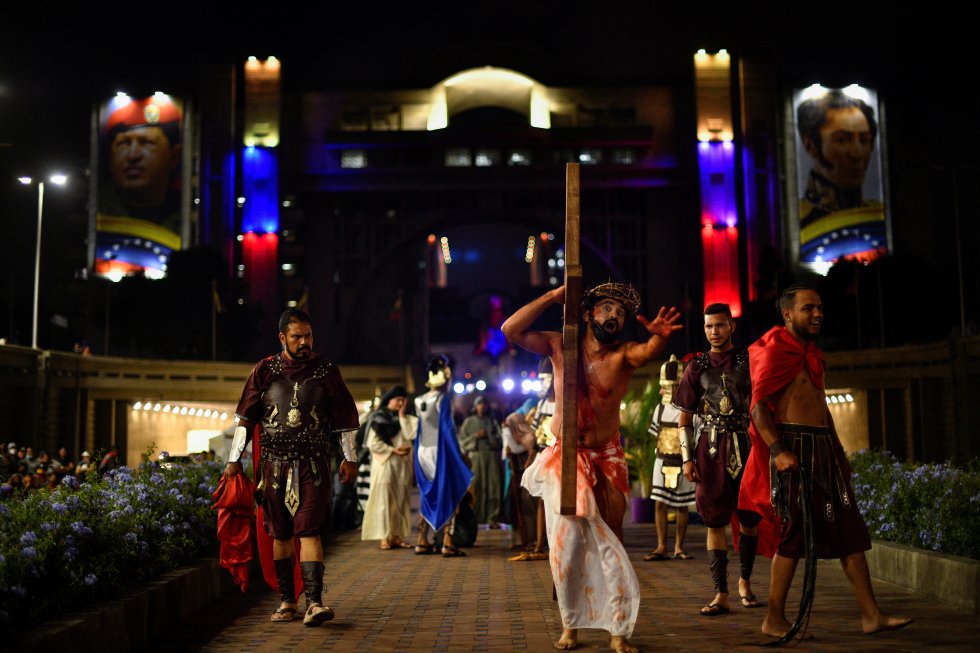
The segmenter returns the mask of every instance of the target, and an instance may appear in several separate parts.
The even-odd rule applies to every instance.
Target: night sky
[[[224,12],[204,6],[212,3],[126,4],[56,11],[50,4],[17,11],[18,16],[4,19],[0,41],[0,181],[0,230],[6,232],[0,258],[26,266],[33,260],[32,198],[14,179],[26,171],[62,170],[74,176],[72,189],[50,199],[54,211],[85,213],[91,106],[121,89],[138,96],[161,90],[178,95],[192,94],[206,67],[240,65],[248,55],[280,57],[284,63],[283,94],[305,90],[386,87],[427,87],[453,73],[472,66],[493,65],[516,69],[551,86],[673,85],[691,89],[691,56],[698,47],[766,58],[783,88],[820,83],[834,88],[857,82],[877,89],[888,107],[890,153],[918,170],[892,170],[893,187],[907,177],[934,179],[918,205],[929,205],[930,195],[947,202],[950,194],[946,168],[958,167],[977,179],[977,130],[963,120],[976,107],[972,23],[936,2],[909,12],[890,4],[885,11],[815,3],[789,8],[788,3],[726,3],[717,7],[702,3],[620,2],[502,2],[363,4],[364,9],[338,8],[342,3],[320,3],[321,10],[291,9],[291,3],[271,3],[265,12],[226,2]],[[0,303],[7,302],[23,279],[4,280]],[[927,253],[941,266],[952,250],[938,247]],[[918,240],[912,225],[906,242]]]

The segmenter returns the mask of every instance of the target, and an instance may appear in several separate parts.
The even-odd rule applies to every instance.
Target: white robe
[[[570,629],[587,628],[604,629],[614,636],[630,637],[638,615],[640,590],[637,577],[623,545],[600,515],[592,488],[596,481],[594,467],[598,466],[615,487],[628,487],[625,459],[617,437],[600,450],[578,448],[576,515],[572,516],[560,514],[561,464],[561,450],[560,441],[541,452],[523,475],[522,484],[532,495],[542,497],[544,504],[551,565],[563,626]]]
[[[413,477],[413,462],[411,450],[405,457],[393,453],[394,449],[403,446],[409,446],[417,434],[412,420],[409,416],[400,420],[401,430],[393,437],[391,445],[386,444],[372,427],[368,429],[366,445],[371,451],[371,488],[362,524],[362,540],[378,540],[393,537],[408,539],[411,534],[410,511],[410,500]]]

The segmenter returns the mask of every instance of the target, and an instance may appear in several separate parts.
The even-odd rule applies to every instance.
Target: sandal
[[[531,554],[528,552],[522,552],[514,556],[508,558],[508,562],[512,562],[525,561],[529,559]]]
[[[701,608],[700,615],[711,617],[730,613],[730,609],[726,606],[713,602]]]
[[[661,561],[668,560],[669,556],[665,553],[654,551],[644,556],[643,559],[645,561]]]
[[[754,593],[750,593],[746,595],[740,595],[739,599],[741,603],[744,608],[757,608],[761,605],[757,599],[756,595]]]
[[[304,626],[316,626],[322,623],[334,619],[334,613],[332,609],[317,603],[315,603],[309,606],[304,617],[303,622]],[[322,608],[320,610],[313,612],[316,607]]]
[[[383,550],[390,550],[392,549],[392,545],[386,541],[382,541],[380,545],[380,549]]]
[[[675,560],[689,560],[693,559],[693,556],[689,554],[685,551],[681,551],[673,554],[671,558]]]
[[[414,550],[415,555],[428,555],[436,553],[433,545],[415,545]]]
[[[280,607],[273,612],[270,620],[273,622],[291,622],[296,616],[297,612],[296,608],[290,607]]]
[[[414,548],[414,545],[404,541],[400,541],[393,545],[392,546],[396,548],[406,549],[410,549]]]
[[[539,552],[532,552],[528,554],[526,560],[531,561],[545,560],[549,559],[549,553],[545,551],[541,551]]]
[[[462,551],[458,548],[454,546],[447,546],[443,545],[441,552],[442,557],[446,558],[457,557],[465,557],[466,553]]]

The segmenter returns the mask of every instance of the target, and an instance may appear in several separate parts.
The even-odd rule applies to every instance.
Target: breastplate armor
[[[719,416],[742,420],[747,419],[751,388],[749,380],[748,354],[743,350],[735,354],[735,366],[729,369],[712,368],[707,354],[702,354],[698,361],[702,368],[699,380],[702,396],[698,412],[705,416]]]
[[[444,394],[437,390],[432,390],[416,398],[416,407],[420,422],[420,446],[437,446],[439,437],[440,411],[440,404]]]
[[[329,430],[328,417],[317,412],[325,402],[326,394],[322,381],[331,363],[323,362],[310,378],[297,382],[291,382],[282,375],[281,363],[277,357],[272,363],[273,377],[261,399],[263,408],[261,447],[264,456],[286,459],[300,458],[319,453],[326,453],[329,446],[328,434]]]
[[[535,440],[539,445],[544,446],[548,438],[547,428],[550,420],[554,414],[555,404],[554,400],[542,399],[538,403],[530,425],[535,435]]]
[[[657,440],[657,453],[663,455],[681,455],[680,439],[681,432],[676,423],[662,422]]]

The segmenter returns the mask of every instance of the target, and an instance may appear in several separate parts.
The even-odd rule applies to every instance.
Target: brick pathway
[[[328,550],[325,600],[337,613],[336,619],[318,628],[304,628],[298,620],[288,624],[270,623],[269,616],[279,602],[258,578],[250,592],[221,601],[154,647],[160,651],[403,651],[408,652],[549,651],[562,630],[556,605],[551,599],[551,578],[547,561],[507,563],[511,532],[483,530],[466,558],[446,559],[436,556],[415,556],[411,550],[380,551],[376,542],[361,542],[357,532],[341,535]],[[639,577],[643,596],[633,641],[645,651],[676,651],[759,650],[753,645],[765,639],[757,633],[765,609],[747,610],[736,606],[730,615],[712,618],[698,616],[698,608],[711,597],[710,580],[706,563],[703,528],[691,527],[686,548],[696,557],[690,561],[643,562],[642,557],[656,539],[651,525],[626,525],[626,545]],[[876,593],[884,610],[912,615],[917,621],[902,631],[870,636],[861,634],[856,605],[837,562],[821,562],[815,603],[810,626],[813,639],[798,644],[798,651],[975,651],[980,640],[980,625],[975,617],[885,583],[875,582]],[[583,651],[609,650],[607,636],[599,630],[580,633]],[[758,559],[754,586],[761,599],[768,593],[768,559]],[[728,572],[734,593],[736,589],[737,566],[734,562]],[[788,605],[796,606],[799,594],[793,591]]]

